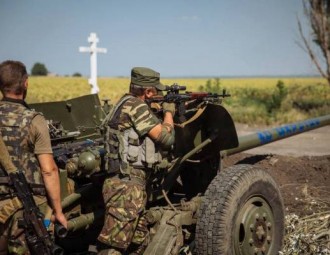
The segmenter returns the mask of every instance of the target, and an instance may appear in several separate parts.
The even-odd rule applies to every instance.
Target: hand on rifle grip
[[[157,113],[162,110],[162,108],[160,104],[155,102],[152,102],[150,105],[150,107],[154,113]]]
[[[164,114],[166,112],[170,112],[172,115],[173,117],[175,113],[175,107],[176,107],[175,103],[169,103],[165,102],[162,104]]]

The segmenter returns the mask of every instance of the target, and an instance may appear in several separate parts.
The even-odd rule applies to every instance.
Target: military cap
[[[158,90],[165,90],[165,86],[161,83],[160,82],[160,74],[157,72],[149,68],[143,67],[133,67],[131,71],[131,84],[132,84],[144,87],[154,87]]]

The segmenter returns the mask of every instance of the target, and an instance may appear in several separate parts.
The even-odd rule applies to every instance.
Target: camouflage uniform
[[[45,125],[44,131],[47,129],[46,122],[40,114],[30,110],[25,106],[23,101],[17,100],[17,102],[0,101],[0,130],[4,141],[14,164],[18,169],[22,169],[32,189],[36,203],[46,209],[46,194],[39,164],[37,159],[35,153],[41,150],[45,153],[52,153],[50,145],[43,147],[45,143],[43,137],[48,135],[49,139],[49,134],[42,134],[34,130],[41,124]],[[0,241],[1,247],[0,252],[6,252],[5,243],[8,238],[8,249],[11,254],[29,254],[25,241],[23,230],[18,228],[17,223],[17,219],[22,217],[21,204],[17,197],[13,196],[13,190],[8,184],[8,176],[0,164],[0,231],[1,237]],[[33,122],[38,123],[33,125]]]
[[[111,177],[105,180],[103,187],[103,195],[106,206],[106,213],[104,226],[98,238],[98,240],[107,245],[113,247],[118,248],[123,251],[127,250],[131,243],[141,245],[145,248],[149,239],[149,234],[146,221],[143,215],[147,200],[146,187],[146,181],[148,177],[148,172],[153,169],[153,166],[159,162],[160,156],[155,159],[155,155],[159,154],[157,147],[147,135],[150,130],[157,125],[160,124],[160,120],[155,116],[145,102],[141,99],[131,96],[124,96],[119,102],[107,124],[106,141],[106,149],[107,153],[106,157]],[[102,254],[121,254],[117,252],[99,253]]]

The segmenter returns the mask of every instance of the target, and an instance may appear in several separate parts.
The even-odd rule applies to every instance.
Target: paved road
[[[294,136],[253,149],[246,151],[246,153],[253,154],[271,154],[291,156],[317,156],[330,155],[330,126],[327,126],[320,128]],[[245,135],[259,131],[265,130],[264,129],[252,128],[246,125],[238,124],[236,126],[238,135]]]

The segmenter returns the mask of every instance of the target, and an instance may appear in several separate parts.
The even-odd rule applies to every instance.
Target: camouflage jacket
[[[125,95],[117,104],[109,114],[106,119],[105,127],[106,130],[105,134],[106,166],[110,173],[116,173],[120,172],[124,174],[130,174],[130,168],[152,168],[160,162],[162,158],[160,150],[155,144],[147,135],[151,129],[160,123],[160,121],[153,113],[147,104],[142,100],[136,97],[129,95]]]
[[[30,184],[34,194],[45,195],[44,183],[41,174],[39,163],[34,153],[34,145],[29,141],[30,133],[30,126],[33,119],[38,113],[28,109],[22,104],[3,101],[0,101],[0,131],[13,162],[17,167],[23,171],[29,184]],[[8,184],[7,174],[0,164],[0,197],[5,197],[11,194],[12,191]]]

